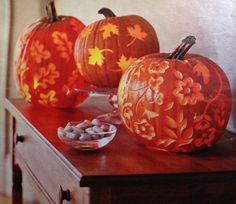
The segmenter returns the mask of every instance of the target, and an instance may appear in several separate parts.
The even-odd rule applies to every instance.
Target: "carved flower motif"
[[[204,98],[203,94],[201,92],[201,85],[198,83],[194,83],[193,79],[191,77],[187,77],[182,80],[177,80],[175,84],[175,88],[176,87],[173,91],[173,95],[177,97],[178,102],[182,105],[188,105],[186,104],[193,105],[194,105],[199,101],[203,100]]]
[[[194,124],[194,126],[195,130],[199,131],[199,135],[202,137],[196,139],[194,143],[197,147],[199,147],[205,144],[209,147],[212,146],[212,143],[215,137],[216,128],[212,127],[212,119],[209,115],[203,114],[198,116],[194,119],[195,126]]]
[[[160,85],[164,82],[164,80],[162,76],[158,76],[158,74],[152,74],[150,79],[149,80],[149,84],[150,88],[154,91],[158,90]]]
[[[199,147],[205,144],[206,145],[209,147],[211,147],[213,142],[215,138],[215,135],[216,129],[212,127],[199,134],[201,135],[201,137],[196,139],[194,143],[195,145],[195,146]]]
[[[134,123],[134,132],[140,136],[149,140],[150,140],[154,137],[155,137],[154,127],[150,124],[148,123],[146,119],[142,119],[137,121]]]
[[[194,121],[194,123],[196,123],[194,127],[196,130],[205,130],[211,127],[211,122],[212,120],[210,116],[205,114],[202,115],[198,116],[197,116]]]
[[[169,62],[167,61],[163,61],[161,62],[152,62],[150,65],[148,70],[150,74],[155,73],[164,74],[165,72],[169,67]]]
[[[122,108],[123,114],[122,114],[124,117],[125,118],[129,120],[130,120],[133,115],[133,112],[131,108],[132,107],[132,103],[125,103]]]
[[[164,94],[161,92],[155,92],[153,98],[154,98],[154,102],[158,105],[162,105],[163,103]]]

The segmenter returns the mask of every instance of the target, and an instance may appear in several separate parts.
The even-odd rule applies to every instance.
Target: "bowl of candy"
[[[86,120],[78,122],[68,122],[66,126],[64,128],[60,126],[57,130],[57,134],[60,140],[64,143],[69,145],[74,148],[82,150],[94,150],[99,149],[105,146],[112,141],[112,140],[115,136],[117,131],[117,127],[115,125],[107,123],[101,122],[101,121],[97,119],[92,119],[94,120]]]

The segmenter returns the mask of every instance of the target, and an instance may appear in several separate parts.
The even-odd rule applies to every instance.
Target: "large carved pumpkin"
[[[88,82],[99,87],[118,87],[119,81],[123,73],[131,63],[132,63],[138,58],[146,54],[157,52],[159,52],[159,43],[154,28],[142,17],[135,15],[116,17],[109,9],[103,8],[98,12],[106,15],[105,19],[93,23],[85,28],[80,34],[76,42],[75,53],[76,61],[81,74]]]
[[[194,37],[190,36],[184,40],[182,44],[171,54],[154,54],[146,56],[136,61],[124,74],[120,82],[118,90],[118,96],[119,112],[124,124],[132,136],[151,148],[174,152],[191,152],[210,147],[214,145],[220,138],[227,124],[231,110],[231,94],[229,82],[226,76],[220,67],[208,58],[199,55],[191,54],[184,55],[190,47],[195,41]]]
[[[68,16],[57,16],[54,5],[51,1],[48,11],[48,17],[45,17],[30,25],[20,37],[17,44],[16,71],[17,80],[20,92],[25,100],[35,105],[42,105],[50,107],[64,108],[79,105],[88,95],[84,93],[79,94],[74,91],[84,87],[84,80],[81,76],[76,66],[74,58],[74,45],[77,37],[81,30],[85,27],[83,23],[74,17]]]

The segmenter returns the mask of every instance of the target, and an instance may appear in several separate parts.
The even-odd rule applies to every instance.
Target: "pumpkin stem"
[[[166,58],[169,59],[176,59],[183,60],[183,58],[190,48],[195,44],[196,40],[197,39],[193,36],[187,36],[177,48]]]
[[[112,11],[108,8],[101,8],[98,12],[98,14],[102,14],[106,17],[104,18],[115,17],[117,16],[112,12],[114,11]]]
[[[46,5],[46,10],[49,22],[51,23],[55,22],[59,20],[59,18],[56,11],[54,1],[51,1],[47,7]]]

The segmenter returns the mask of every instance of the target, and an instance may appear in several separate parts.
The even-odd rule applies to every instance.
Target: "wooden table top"
[[[89,96],[91,97],[78,107],[69,109],[52,109],[30,105],[21,99],[7,99],[3,102],[7,110],[18,120],[23,121],[33,129],[37,134],[61,159],[71,170],[81,178],[80,185],[85,186],[94,185],[107,182],[114,183],[118,181],[123,182],[140,182],[144,181],[149,182],[153,182],[161,178],[165,179],[174,175],[203,175],[229,173],[236,173],[236,135],[226,131],[223,137],[213,148],[199,152],[190,154],[176,153],[171,153],[151,150],[146,148],[131,137],[128,134],[123,126],[118,126],[118,131],[116,136],[110,144],[99,150],[93,151],[85,151],[77,150],[61,142],[57,136],[57,127],[64,127],[70,121],[79,121],[85,119],[93,119],[96,115],[110,111],[110,107],[105,98],[101,96]]]

